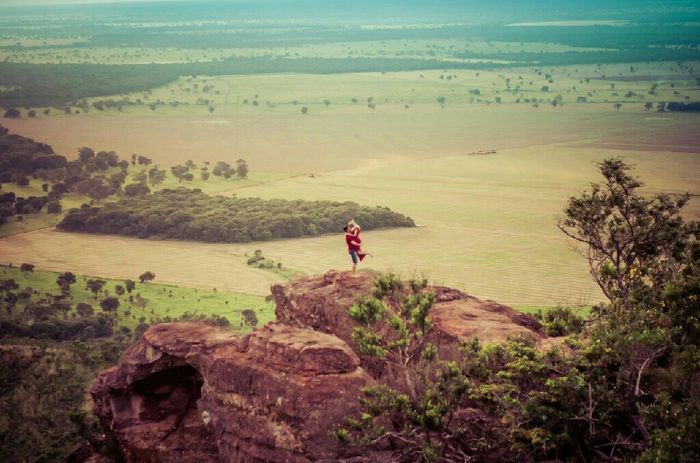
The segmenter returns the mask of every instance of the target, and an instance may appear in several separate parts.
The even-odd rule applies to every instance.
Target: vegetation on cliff
[[[242,331],[271,320],[274,316],[271,306],[263,297],[188,288],[182,288],[150,283],[152,272],[145,272],[133,280],[110,280],[63,273],[35,271],[32,264],[23,264],[20,268],[0,267],[0,416],[0,461],[81,461],[92,448],[105,449],[108,444],[102,437],[103,433],[91,411],[85,392],[100,371],[115,364],[124,351],[151,325],[164,322],[201,320]]]
[[[200,191],[179,188],[165,190],[149,195],[121,200],[101,207],[87,207],[71,210],[57,227],[62,230],[76,232],[119,234],[144,238],[157,238],[191,240],[210,242],[244,242],[317,235],[327,233],[338,233],[350,218],[355,218],[367,230],[383,227],[405,227],[416,226],[412,220],[385,207],[364,207],[352,202],[312,201],[275,199],[210,197]]]
[[[565,348],[542,351],[530,339],[516,338],[503,345],[482,344],[477,338],[461,346],[459,355],[445,354],[429,343],[431,295],[413,281],[406,284],[392,276],[378,278],[374,297],[362,300],[350,309],[350,316],[360,324],[352,336],[359,353],[381,363],[392,373],[381,376],[379,386],[362,389],[362,412],[335,433],[346,444],[395,449],[398,461],[575,461],[697,461],[700,456],[700,395],[697,385],[700,378],[700,230],[697,223],[685,223],[679,214],[688,197],[659,195],[649,199],[636,193],[642,182],[629,174],[630,167],[620,159],[609,159],[598,165],[605,182],[592,185],[592,191],[571,199],[559,228],[582,245],[595,279],[610,301],[594,308],[594,317],[582,325],[565,312],[552,314],[547,321],[554,331],[579,331],[565,340]]]

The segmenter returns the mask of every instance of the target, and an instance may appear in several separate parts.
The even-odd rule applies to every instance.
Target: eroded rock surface
[[[360,387],[371,383],[371,379],[359,366],[359,360],[350,348],[338,338],[309,330],[271,324],[251,334],[239,337],[223,329],[198,323],[160,324],[148,330],[141,341],[128,350],[116,366],[102,373],[91,388],[97,413],[105,427],[113,432],[127,461],[140,462],[306,462],[337,457],[341,449],[329,430],[357,411],[357,395]]]
[[[351,346],[350,336],[355,323],[348,315],[348,308],[359,299],[371,293],[375,277],[366,273],[330,272],[323,275],[299,278],[285,286],[275,285],[272,289],[278,321],[247,335],[239,336],[227,330],[200,323],[163,324],[150,328],[139,342],[127,351],[116,366],[103,372],[94,383],[91,390],[102,425],[116,437],[123,455],[128,462],[289,462],[391,462],[391,452],[349,456],[330,432],[358,412],[358,390],[381,376],[392,382],[393,373],[366,361],[363,366]],[[490,301],[482,301],[456,290],[443,287],[429,287],[437,297],[431,315],[434,325],[434,342],[440,346],[442,353],[455,349],[459,342],[477,336],[484,341],[502,341],[513,334],[543,339],[539,324],[532,318]]]
[[[272,294],[276,304],[276,314],[278,322],[300,327],[305,327],[335,335],[352,345],[350,336],[355,323],[348,315],[348,308],[357,300],[370,294],[373,288],[374,276],[367,273],[358,273],[330,271],[325,274],[299,278],[286,285],[273,285]],[[518,335],[528,336],[539,340],[545,338],[539,323],[531,317],[517,312],[511,308],[491,301],[483,301],[454,289],[438,286],[427,288],[435,293],[436,301],[430,315],[433,322],[435,342],[448,349],[459,341],[476,337],[485,342],[504,342],[509,336]]]

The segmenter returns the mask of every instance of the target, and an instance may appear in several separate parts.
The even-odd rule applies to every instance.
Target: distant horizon
[[[135,3],[166,2],[177,2],[188,1],[186,0],[0,0],[0,7],[11,6],[11,7],[34,6],[78,5],[97,4]]]

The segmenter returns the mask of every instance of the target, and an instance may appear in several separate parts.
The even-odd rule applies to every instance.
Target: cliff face
[[[332,424],[355,412],[359,388],[373,381],[359,366],[359,360],[350,348],[338,338],[312,331],[272,324],[246,336],[239,337],[223,329],[196,323],[160,324],[147,331],[142,340],[125,353],[118,365],[102,373],[90,389],[103,426],[113,432],[127,461],[138,462],[308,462],[336,456],[338,450],[336,440],[330,433]]]
[[[374,365],[363,365],[348,343],[354,322],[347,316],[347,310],[357,299],[370,293],[373,283],[371,275],[329,271],[324,275],[301,278],[285,286],[277,285],[272,288],[278,321],[247,335],[239,336],[223,329],[200,323],[163,324],[150,328],[140,341],[127,351],[116,366],[103,372],[91,387],[97,414],[105,428],[113,433],[126,460],[130,462],[254,462],[379,461],[381,455],[348,458],[331,433],[333,429],[343,424],[343,419],[356,413],[359,388],[373,383],[373,378],[385,374]],[[436,342],[445,353],[455,349],[458,341],[475,336],[488,341],[500,341],[513,334],[542,338],[537,322],[497,303],[484,302],[449,288],[433,287],[437,300],[432,313]]]

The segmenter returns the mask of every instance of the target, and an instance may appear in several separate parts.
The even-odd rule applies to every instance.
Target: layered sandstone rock
[[[335,335],[352,345],[351,333],[356,324],[348,315],[348,308],[355,302],[363,297],[371,294],[375,278],[372,274],[330,271],[325,274],[299,278],[286,285],[274,285],[271,290],[276,306],[276,315],[278,322],[292,326],[305,327]],[[435,341],[444,348],[452,347],[458,342],[476,337],[485,342],[501,342],[514,335],[528,336],[538,340],[545,338],[537,321],[531,317],[517,312],[511,308],[491,301],[483,301],[454,289],[438,286],[433,286],[426,289],[435,293],[436,301],[429,315],[433,322]]]
[[[360,387],[374,383],[368,372],[375,378],[384,377],[391,385],[395,374],[365,359],[364,369],[348,343],[355,323],[348,315],[348,308],[359,299],[371,293],[374,279],[370,274],[328,271],[325,275],[299,278],[285,286],[275,285],[272,289],[278,321],[245,336],[238,336],[227,330],[200,323],[163,324],[150,328],[140,341],[127,351],[116,366],[101,373],[91,390],[102,425],[116,437],[123,455],[128,462],[343,462],[350,463],[391,461],[391,451],[348,457],[330,432],[358,411],[358,395]],[[489,301],[482,301],[458,291],[442,287],[429,287],[437,298],[431,314],[434,327],[433,341],[439,345],[442,353],[454,351],[459,342],[476,336],[485,341],[502,341],[512,335],[523,335],[540,339],[544,338],[536,321],[509,308]]]
[[[305,462],[336,458],[341,450],[330,431],[346,417],[357,412],[358,388],[371,383],[352,350],[338,338],[313,331],[271,324],[251,334],[239,337],[223,329],[196,323],[155,325],[123,356],[118,365],[102,373],[91,388],[97,413],[105,427],[113,432],[127,461],[140,462]]]

